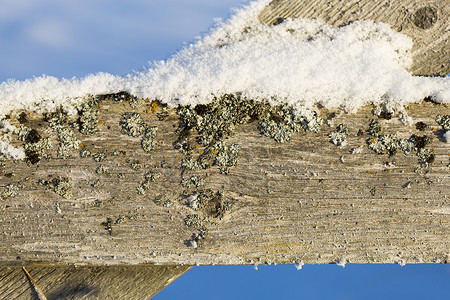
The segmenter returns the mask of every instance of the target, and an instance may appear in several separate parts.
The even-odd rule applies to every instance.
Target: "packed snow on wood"
[[[248,98],[268,101],[273,104],[286,103],[297,107],[301,113],[319,103],[327,108],[338,107],[351,113],[369,102],[390,109],[397,109],[408,103],[418,101],[427,96],[440,103],[450,103],[450,78],[412,76],[406,69],[411,63],[412,42],[410,38],[391,29],[388,25],[371,21],[359,21],[343,27],[336,28],[314,19],[287,19],[279,25],[266,25],[259,22],[257,16],[270,0],[253,1],[245,7],[236,11],[228,21],[217,23],[209,32],[165,61],[154,62],[142,72],[135,72],[123,77],[105,73],[91,74],[83,78],[61,79],[45,75],[22,81],[9,80],[0,84],[0,116],[17,109],[40,112],[52,110],[61,105],[71,112],[71,106],[87,96],[125,91],[140,98],[157,99],[172,106],[204,104],[212,100],[214,96],[226,93],[239,93]]]

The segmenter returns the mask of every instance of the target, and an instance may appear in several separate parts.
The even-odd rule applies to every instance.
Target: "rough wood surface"
[[[73,299],[100,299],[147,300],[189,269],[187,266],[133,266],[91,267],[57,266],[32,266],[27,269],[42,291],[49,300],[62,299],[66,300]],[[39,299],[32,284],[31,284],[21,267],[0,267],[0,299],[11,299],[22,300]]]
[[[413,134],[433,136],[433,141],[427,148],[434,148],[435,160],[428,168],[420,168],[415,154],[380,155],[367,148],[369,120],[373,117],[369,106],[355,114],[343,114],[331,120],[331,126],[325,125],[319,133],[296,132],[291,141],[281,144],[259,133],[256,122],[239,126],[227,142],[240,144],[238,165],[230,169],[230,175],[220,174],[217,167],[199,171],[181,171],[180,166],[183,155],[172,146],[176,139],[177,116],[172,109],[167,120],[160,122],[154,113],[148,113],[151,104],[133,110],[128,103],[113,104],[106,101],[99,110],[100,134],[88,136],[75,132],[85,148],[94,153],[103,151],[108,156],[104,162],[96,162],[92,157],[80,158],[75,150],[69,159],[53,158],[30,166],[23,162],[7,162],[0,178],[0,186],[5,187],[9,184],[23,185],[17,196],[3,200],[0,215],[0,261],[6,265],[22,265],[32,263],[94,265],[116,265],[148,263],[167,264],[214,264],[291,263],[300,260],[310,263],[330,263],[340,258],[355,263],[385,263],[403,260],[410,262],[426,262],[447,261],[449,248],[449,144],[441,141],[442,133],[435,121],[436,114],[450,113],[448,105],[438,105],[426,102],[412,106],[406,111],[413,120],[412,126],[405,126],[397,118],[379,120],[386,133],[397,133],[399,137]],[[232,202],[233,208],[221,219],[208,224],[209,236],[197,250],[185,245],[198,230],[184,225],[188,214],[203,214],[185,205],[186,196],[201,189],[181,187],[180,180],[195,174],[205,179],[205,188],[224,191],[224,201]],[[142,150],[139,138],[121,134],[119,123],[121,113],[130,111],[140,112],[146,124],[158,126],[157,140],[159,144],[151,155]],[[330,143],[328,134],[340,123],[348,125],[350,132],[347,146],[338,147]],[[68,178],[72,188],[73,197],[67,200],[54,192],[54,178]],[[143,195],[138,194],[137,189],[149,170],[160,176]],[[26,125],[40,130],[43,137],[51,134],[39,115]],[[100,164],[109,167],[109,174],[95,173]],[[421,132],[413,125],[420,121],[427,125]],[[362,153],[350,154],[351,149],[361,146]],[[140,169],[132,169],[133,162],[141,162]],[[110,232],[106,228],[106,219],[111,217]],[[200,147],[195,150],[194,158],[205,149]],[[123,151],[117,157],[112,154],[116,151]],[[117,174],[124,174],[125,178],[119,179]],[[322,110],[325,118],[330,112]]]
[[[300,17],[307,18],[319,18],[330,24],[337,26],[344,25],[351,21],[366,19],[387,23],[394,29],[407,35],[413,39],[414,44],[412,53],[414,62],[410,70],[416,75],[447,75],[450,71],[450,51],[449,47],[450,29],[450,2],[446,0],[410,0],[394,1],[388,0],[372,1],[350,0],[346,1],[336,0],[273,0],[260,15],[260,20],[265,23],[271,24],[278,18],[296,18]]]

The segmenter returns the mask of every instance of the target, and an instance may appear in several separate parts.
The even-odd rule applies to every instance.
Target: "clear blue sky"
[[[148,61],[164,59],[182,47],[184,42],[194,41],[194,37],[206,31],[217,17],[226,18],[231,7],[239,6],[246,1],[238,0],[81,0],[72,1],[51,0],[0,0],[0,82],[9,78],[24,79],[44,74],[67,78],[78,77],[102,71],[118,75],[123,75],[142,68]],[[450,265],[407,265],[403,267],[396,265],[349,265],[344,269],[335,265],[305,266],[299,271],[290,266],[260,266],[257,272],[251,266],[233,266],[195,267],[158,294],[154,299],[314,299],[445,299],[450,297]]]

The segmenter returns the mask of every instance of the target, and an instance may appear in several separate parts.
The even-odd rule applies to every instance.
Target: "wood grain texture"
[[[189,269],[189,266],[140,266],[88,267],[60,266],[33,266],[28,268],[29,272],[47,298],[51,300],[62,299],[66,300],[73,299],[99,300],[110,299],[139,300],[137,299],[147,300]],[[39,299],[32,285],[27,278],[21,267],[0,267],[0,299],[34,300]]]
[[[347,1],[335,0],[273,0],[260,14],[260,20],[264,23],[272,24],[278,18],[296,18],[300,17],[307,18],[319,18],[332,25],[336,26],[345,25],[352,21],[367,19],[387,23],[394,29],[411,37],[414,43],[412,51],[413,64],[409,71],[416,75],[445,75],[450,73],[450,51],[449,47],[450,29],[450,2],[446,0],[413,0],[393,1],[389,0],[369,1],[351,0]]]
[[[449,154],[450,144],[442,142],[442,133],[434,119],[437,114],[450,113],[448,105],[438,105],[427,102],[411,106],[407,111],[414,124],[405,127],[397,118],[379,121],[386,133],[397,133],[399,137],[415,134],[433,136],[433,141],[427,148],[434,148],[436,161],[427,168],[419,168],[418,159],[414,154],[379,155],[367,148],[367,127],[373,116],[369,106],[354,114],[343,114],[333,119],[318,133],[296,133],[290,142],[281,144],[259,133],[256,122],[238,127],[227,143],[238,143],[241,149],[237,166],[232,168],[229,175],[219,174],[217,167],[200,171],[181,171],[180,166],[183,155],[173,147],[178,119],[173,109],[166,121],[159,121],[155,114],[146,113],[151,104],[134,110],[126,103],[117,104],[105,102],[100,110],[100,132],[93,136],[74,133],[92,153],[103,151],[108,156],[104,162],[95,162],[92,157],[80,158],[77,151],[68,159],[55,158],[42,161],[30,167],[24,162],[8,161],[1,173],[15,172],[15,176],[0,176],[0,186],[5,187],[9,184],[24,185],[17,196],[3,201],[0,216],[0,262],[5,265],[25,265],[33,263],[92,265],[131,265],[145,263],[168,264],[218,264],[291,263],[301,260],[308,263],[329,263],[341,258],[353,263],[426,262],[447,261],[449,252]],[[181,178],[197,175],[205,179],[205,187],[216,191],[223,188],[225,199],[233,204],[233,209],[222,219],[208,225],[209,236],[198,249],[185,244],[199,230],[185,226],[186,215],[199,213],[186,205],[186,196],[197,189],[183,189],[180,184]],[[158,148],[150,155],[142,150],[139,139],[122,134],[119,124],[121,113],[131,111],[140,112],[146,124],[158,126]],[[53,187],[38,184],[40,179],[50,181],[58,177],[68,178],[72,186],[73,199],[65,199],[55,193]],[[328,135],[340,122],[349,126],[348,146],[338,147],[330,143]],[[137,189],[148,170],[161,176],[144,195],[138,194]],[[38,128],[43,136],[52,135],[38,115],[27,126]],[[109,174],[96,174],[98,165],[109,166]],[[425,131],[419,131],[413,125],[420,121],[426,124]],[[112,219],[111,235],[105,227],[107,217]],[[134,170],[130,165],[138,160],[142,169]],[[350,154],[351,149],[361,146],[362,153]],[[173,205],[169,208],[163,205],[167,200]],[[118,156],[112,155],[114,151],[124,151]],[[120,173],[127,176],[121,180],[116,175]],[[323,117],[330,113],[322,109]],[[93,187],[97,179],[100,186]],[[137,215],[139,219],[127,218]]]

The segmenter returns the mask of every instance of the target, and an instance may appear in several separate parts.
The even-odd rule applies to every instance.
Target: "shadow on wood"
[[[31,266],[27,268],[45,295],[48,300],[67,299],[128,299],[132,300],[139,299],[145,300],[150,298],[188,270],[190,266],[159,266],[150,265],[146,266],[79,267],[69,266]],[[0,267],[0,299],[15,299],[22,300],[39,299],[38,294],[35,290],[33,285],[20,267]]]

